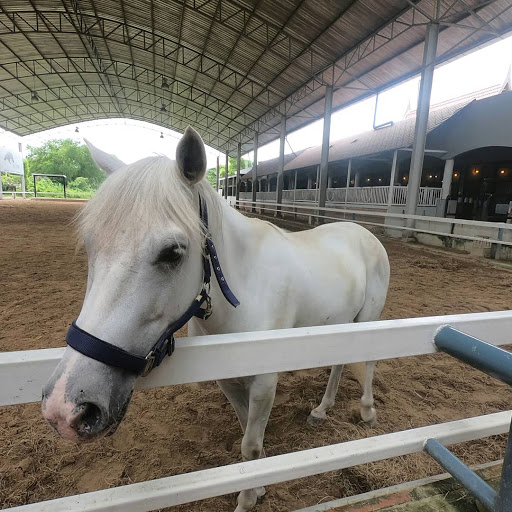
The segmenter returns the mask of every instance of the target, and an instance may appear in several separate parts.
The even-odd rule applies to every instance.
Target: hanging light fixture
[[[78,125],[75,129],[75,133],[79,133],[79,130]]]
[[[169,89],[169,84],[165,76],[162,79],[162,81],[161,88],[165,89]]]
[[[33,80],[33,87],[31,91],[31,101],[34,102],[38,102],[40,99],[36,91],[35,80],[36,73],[35,72],[35,67],[32,76]]]
[[[160,112],[165,113],[167,112],[167,110],[164,103],[162,103],[160,110]]]
[[[160,138],[163,139],[164,137],[163,132],[161,132]]]

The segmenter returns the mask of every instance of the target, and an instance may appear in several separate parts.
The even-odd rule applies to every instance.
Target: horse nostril
[[[102,430],[102,411],[95,403],[83,403],[78,405],[76,409],[77,413],[70,426],[80,433],[89,433]]]

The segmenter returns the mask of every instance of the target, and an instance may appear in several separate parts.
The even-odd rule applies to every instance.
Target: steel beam
[[[318,203],[319,207],[324,207],[326,202],[328,175],[329,144],[330,140],[331,114],[332,109],[333,89],[332,85],[326,88],[324,111],[323,137],[322,141],[321,158],[319,176],[319,194]],[[321,211],[318,213],[323,216],[326,213]]]
[[[257,176],[257,166],[258,160],[257,156],[258,148],[258,133],[257,130],[254,134],[254,145],[253,149],[254,153],[252,171],[252,212],[255,213],[256,209],[257,189],[256,191],[258,181]]]
[[[450,192],[454,166],[454,159],[449,159],[445,161],[444,171],[443,173],[442,188],[441,199],[446,200]]]
[[[217,156],[216,165],[216,190],[218,193],[219,189],[220,175],[219,156]]]
[[[388,210],[389,212],[389,208],[392,206],[393,200],[393,196],[395,179],[397,167],[397,164],[398,150],[395,150],[393,154],[393,158],[391,170],[389,189],[388,196]]]
[[[504,457],[500,486],[496,503],[496,508],[497,512],[510,512],[512,509],[512,426],[511,424]]]
[[[509,352],[464,333],[450,326],[445,326],[437,332],[434,339],[436,347],[440,350],[449,354],[483,372],[512,386],[512,353]]]
[[[241,167],[241,142],[237,142],[237,159],[236,180],[236,193],[235,195],[236,201],[239,201],[240,197],[241,175],[240,171]],[[238,203],[235,207],[239,208]]]
[[[426,139],[429,114],[430,100],[436,57],[437,46],[439,31],[439,23],[430,23],[427,28],[427,33],[424,50],[422,71],[421,75],[420,88],[416,118],[415,132],[410,166],[406,208],[404,213],[415,216],[418,203]],[[406,225],[410,228],[414,227],[414,219],[408,219]]]
[[[228,189],[229,175],[228,171],[229,167],[229,151],[226,151],[225,158],[225,166],[224,179],[224,183],[223,194],[225,199],[229,198],[228,197]]]
[[[281,206],[283,193],[284,175],[284,156],[286,133],[286,115],[281,116],[280,137],[280,144],[279,157],[277,178],[276,197],[276,212],[277,216],[281,216]]]
[[[436,439],[432,438],[426,441],[425,446],[425,451],[429,454],[458,481],[491,512],[496,511],[495,506],[497,495],[496,491],[439,442]]]
[[[349,159],[348,163],[347,174],[346,186],[345,199],[345,209],[347,208],[348,194],[350,185],[352,166],[352,159]]]

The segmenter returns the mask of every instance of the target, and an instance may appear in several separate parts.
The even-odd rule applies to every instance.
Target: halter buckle
[[[211,316],[212,312],[212,304],[211,297],[208,295],[207,294],[206,300],[206,304],[204,320],[208,319]]]
[[[142,373],[141,374],[142,377],[145,377],[153,370],[156,359],[155,354],[154,356],[154,351],[150,351],[145,358],[147,362]]]

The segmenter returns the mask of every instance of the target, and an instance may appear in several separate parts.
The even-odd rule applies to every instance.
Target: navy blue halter
[[[73,321],[66,335],[66,342],[70,347],[87,356],[110,366],[118,367],[140,375],[145,376],[161,363],[166,355],[171,355],[175,347],[174,334],[188,322],[194,316],[205,320],[212,314],[211,299],[208,293],[210,284],[212,267],[221,290],[227,301],[234,307],[239,306],[239,301],[230,289],[223,274],[215,247],[208,229],[208,215],[205,201],[199,197],[200,217],[206,231],[206,240],[202,259],[203,263],[203,284],[201,290],[184,314],[169,325],[146,356],[138,356],[94,336],[77,326],[75,321]]]

